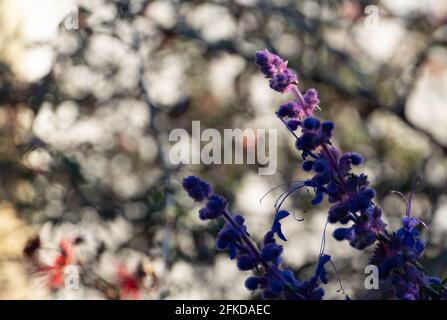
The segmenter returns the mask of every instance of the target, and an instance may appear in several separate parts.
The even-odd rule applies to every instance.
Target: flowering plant
[[[222,196],[214,194],[209,184],[195,176],[186,177],[183,181],[183,186],[191,198],[198,202],[207,202],[199,212],[199,218],[203,220],[224,219],[225,223],[216,238],[217,249],[228,251],[230,259],[235,259],[240,270],[253,270],[254,274],[244,281],[246,288],[252,291],[261,289],[263,299],[279,299],[316,300],[324,298],[324,291],[320,284],[327,283],[325,266],[329,263],[335,268],[330,256],[324,253],[324,245],[321,250],[314,273],[311,278],[304,281],[297,280],[292,271],[284,266],[281,257],[284,248],[277,241],[287,241],[281,229],[281,221],[290,215],[287,211],[281,209],[283,202],[294,192],[304,187],[313,189],[316,194],[310,204],[317,205],[326,198],[331,205],[327,218],[327,223],[346,225],[335,230],[333,235],[336,240],[349,242],[352,247],[359,250],[375,245],[375,251],[369,262],[378,268],[380,279],[391,283],[396,298],[409,300],[422,299],[447,299],[447,286],[440,279],[429,276],[418,261],[427,245],[419,237],[419,226],[427,226],[417,218],[411,216],[411,204],[413,192],[407,197],[399,193],[405,199],[406,205],[405,215],[402,219],[402,227],[396,231],[389,231],[386,224],[382,219],[381,208],[374,202],[375,192],[370,186],[366,174],[354,174],[350,169],[361,164],[362,158],[359,154],[351,152],[343,153],[330,142],[335,127],[333,122],[320,120],[313,114],[319,104],[318,92],[314,89],[309,89],[303,94],[298,88],[298,78],[281,58],[265,49],[256,53],[256,63],[269,82],[270,88],[281,93],[292,93],[293,99],[279,107],[276,114],[294,137],[296,149],[300,151],[303,159],[302,169],[314,175],[309,179],[295,183],[280,196],[275,205],[276,212],[271,228],[265,235],[260,248],[253,241],[244,224],[244,218],[239,215],[233,216],[228,209],[228,203]]]

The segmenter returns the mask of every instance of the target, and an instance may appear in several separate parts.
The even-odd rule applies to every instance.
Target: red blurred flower
[[[52,264],[48,265],[40,263],[37,267],[37,272],[43,274],[47,276],[46,286],[50,289],[55,289],[64,287],[64,273],[65,267],[74,263],[75,257],[73,251],[73,241],[65,239],[59,243],[59,253],[54,259]]]
[[[120,299],[139,299],[140,295],[143,285],[143,281],[146,274],[141,264],[139,265],[137,269],[134,273],[130,273],[127,269],[123,264],[117,264],[116,269],[117,279],[120,292],[119,293]]]

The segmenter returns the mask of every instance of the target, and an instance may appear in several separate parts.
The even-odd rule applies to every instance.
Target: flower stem
[[[242,239],[246,244],[252,252],[259,260],[266,270],[270,272],[274,275],[280,280],[287,286],[289,287],[288,283],[285,280],[282,274],[279,269],[275,266],[273,266],[267,262],[261,260],[261,254],[252,241],[247,235],[246,231],[240,228],[240,227],[234,220],[231,214],[227,211],[226,210],[223,214],[224,218],[237,230],[240,232]]]

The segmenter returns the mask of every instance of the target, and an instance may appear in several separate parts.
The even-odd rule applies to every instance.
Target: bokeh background
[[[323,117],[336,122],[335,143],[344,150],[358,151],[367,159],[360,169],[366,172],[378,192],[378,199],[390,228],[397,227],[404,210],[404,202],[391,191],[409,192],[415,176],[422,176],[413,204],[413,214],[430,225],[431,241],[422,263],[435,275],[447,276],[447,2],[442,0],[333,1],[287,0],[187,1],[101,0],[0,0],[0,299],[73,298],[87,299],[108,298],[96,288],[84,286],[79,290],[48,291],[40,278],[30,273],[22,253],[27,241],[38,234],[43,244],[42,259],[50,259],[61,239],[83,237],[78,253],[97,275],[113,279],[113,266],[119,262],[131,270],[143,260],[157,276],[157,285],[141,297],[152,299],[244,299],[255,298],[243,288],[244,272],[239,272],[233,262],[215,250],[214,238],[219,225],[198,221],[197,208],[180,188],[181,178],[191,173],[203,176],[231,201],[232,212],[245,214],[250,232],[259,240],[272,221],[274,201],[282,189],[274,191],[260,204],[260,197],[272,187],[304,178],[292,140],[273,114],[285,97],[272,91],[253,63],[254,52],[265,47],[282,55],[299,75],[301,88],[315,87],[319,90]],[[174,166],[169,161],[169,132],[177,127],[190,131],[192,120],[200,120],[203,128],[278,128],[278,172],[272,176],[258,176],[256,165],[202,165]],[[285,224],[285,261],[302,278],[312,273],[319,250],[327,207],[310,208],[308,193],[292,195],[285,206],[302,222],[289,218]],[[363,288],[364,269],[371,251],[359,252],[331,238],[329,226],[327,248],[339,270],[345,290],[353,297],[387,297],[385,292],[368,292]],[[343,299],[333,271],[326,289],[328,298]],[[378,20],[370,20],[374,10],[378,10]]]

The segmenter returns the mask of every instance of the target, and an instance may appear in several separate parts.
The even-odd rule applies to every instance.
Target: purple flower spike
[[[312,88],[311,88],[307,90],[303,96],[305,103],[304,109],[305,111],[306,116],[312,116],[313,114],[314,109],[319,105],[320,101],[318,97],[318,93],[316,89]]]
[[[272,89],[279,92],[284,93],[290,91],[293,87],[295,85],[299,82],[296,76],[290,69],[286,69],[273,77],[269,79],[269,84]]]
[[[359,154],[348,152],[343,154],[330,142],[335,125],[330,121],[322,121],[313,114],[320,102],[317,91],[309,88],[303,95],[293,80],[294,73],[286,68],[286,63],[279,63],[280,68],[274,68],[272,61],[283,61],[278,57],[265,50],[257,53],[257,63],[266,76],[272,89],[281,92],[292,91],[294,99],[280,106],[276,114],[296,139],[295,145],[303,157],[302,170],[314,173],[313,177],[300,183],[315,190],[315,196],[310,204],[317,205],[327,197],[331,207],[328,213],[328,223],[352,224],[351,226],[336,229],[332,235],[339,241],[348,241],[352,247],[362,250],[378,242],[372,262],[379,267],[381,277],[390,278],[395,290],[396,297],[400,299],[441,299],[447,297],[447,289],[445,285],[432,280],[420,269],[413,265],[424,250],[425,244],[418,238],[419,232],[416,228],[420,225],[426,226],[419,220],[410,216],[412,192],[408,198],[402,195],[406,201],[406,209],[405,216],[402,220],[402,227],[396,232],[389,232],[382,220],[381,209],[374,203],[375,191],[370,186],[366,175],[351,173],[351,167],[360,165],[363,160]],[[299,295],[308,299],[317,298],[323,293],[316,284],[318,273],[313,278],[295,286],[300,288]],[[275,232],[281,238],[279,218],[277,213],[271,232]],[[274,207],[279,210],[285,199],[293,192],[301,188],[295,188],[280,197],[279,205]],[[318,268],[321,282],[326,282],[321,267],[327,261],[321,260]],[[264,69],[274,70],[267,74]],[[300,128],[301,134],[295,133]]]
[[[270,52],[266,49],[256,52],[255,58],[255,62],[258,66],[263,74],[268,78],[272,78],[287,69],[287,62],[282,60],[280,57]]]
[[[277,213],[271,229],[265,234],[262,249],[260,251],[247,232],[243,217],[239,215],[233,217],[227,210],[227,201],[220,195],[211,195],[211,186],[199,178],[191,176],[184,179],[183,184],[185,188],[194,200],[208,200],[207,204],[199,212],[199,216],[202,220],[224,218],[226,222],[216,237],[216,245],[218,249],[228,251],[230,259],[237,261],[237,267],[242,271],[248,271],[256,269],[257,275],[249,277],[245,282],[245,287],[252,291],[261,289],[263,299],[275,299],[279,298],[300,300],[315,299],[321,299],[324,294],[324,290],[318,286],[318,279],[326,282],[325,273],[323,266],[325,262],[320,261],[315,275],[307,281],[303,282],[304,288],[294,277],[292,272],[286,269],[281,269],[283,246],[276,244],[275,235],[285,241],[285,237],[281,229],[280,221],[290,214],[282,209]]]
[[[206,206],[199,211],[199,215],[200,219],[205,220],[209,219],[210,220],[215,219],[222,215],[225,212],[226,208],[226,202],[225,198],[222,197],[217,195],[212,195],[208,200]]]
[[[370,263],[379,268],[379,278],[391,284],[396,298],[406,300],[424,299],[429,300],[447,299],[447,288],[445,281],[429,276],[420,265],[418,261],[427,245],[419,237],[419,227],[429,228],[420,220],[410,215],[413,190],[408,198],[401,194],[407,204],[401,228],[394,232],[388,231],[382,219],[382,211],[375,201],[376,191],[369,186],[368,176],[352,172],[352,166],[359,166],[364,161],[359,154],[351,152],[342,152],[330,142],[335,127],[333,122],[320,120],[314,113],[320,102],[316,89],[309,89],[303,94],[299,91],[297,77],[287,66],[287,62],[265,49],[256,53],[256,63],[269,82],[271,88],[282,93],[292,91],[294,99],[280,106],[276,114],[296,140],[295,145],[300,152],[304,161],[300,167],[311,176],[306,180],[294,182],[279,198],[275,204],[276,213],[271,227],[264,236],[262,244],[259,248],[248,233],[242,215],[233,216],[228,210],[227,201],[221,196],[213,194],[210,185],[197,177],[188,177],[183,180],[183,187],[196,202],[207,200],[206,204],[199,212],[199,216],[202,220],[213,219],[225,219],[225,224],[216,237],[216,245],[219,250],[227,250],[230,258],[235,260],[239,269],[243,271],[252,271],[256,274],[246,278],[245,287],[251,291],[260,290],[262,299],[321,300],[325,292],[320,285],[328,282],[325,267],[330,262],[340,283],[340,289],[345,295],[347,300],[352,299],[344,292],[338,272],[330,256],[325,253],[325,238],[323,234],[319,258],[314,274],[308,279],[302,282],[297,280],[292,271],[284,267],[282,256],[284,248],[276,242],[278,238],[286,242],[282,229],[281,221],[290,214],[280,208],[289,195],[302,188],[313,189],[315,196],[311,201],[311,205],[317,205],[326,200],[331,204],[327,218],[327,223],[339,223],[346,226],[334,231],[333,236],[336,240],[348,242],[353,247],[361,251],[376,244]]]
[[[270,79],[269,84],[272,89],[277,91],[283,93],[287,92],[291,90],[293,86],[298,84],[298,80],[294,72],[287,68],[287,61],[282,60],[279,56],[271,53],[266,49],[256,52],[255,61],[258,66],[263,74],[269,79]]]

